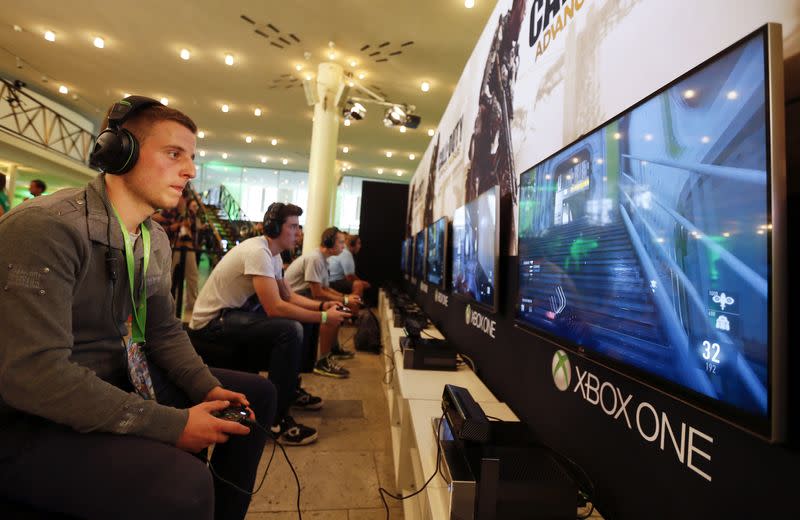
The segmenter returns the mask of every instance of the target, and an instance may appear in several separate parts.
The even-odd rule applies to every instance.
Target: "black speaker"
[[[134,135],[122,126],[134,113],[147,107],[162,104],[154,99],[141,96],[129,96],[114,104],[108,116],[108,127],[101,132],[97,139],[89,160],[90,167],[98,169],[105,173],[120,175],[126,173],[132,169],[138,160],[139,150],[139,144]]]

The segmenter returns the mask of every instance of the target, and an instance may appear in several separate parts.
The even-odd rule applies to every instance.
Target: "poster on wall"
[[[800,39],[792,1],[737,5],[734,11],[725,0],[690,1],[686,0],[499,0],[464,69],[461,78],[434,135],[411,180],[406,235],[412,235],[444,215],[452,219],[455,211],[494,185],[500,186],[501,254],[516,255],[519,174],[585,134],[768,21],[784,21],[785,56],[797,53]]]

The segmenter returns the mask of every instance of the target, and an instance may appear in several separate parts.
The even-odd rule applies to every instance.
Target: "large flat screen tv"
[[[413,276],[415,279],[420,281],[424,279],[425,259],[425,244],[426,232],[424,228],[416,234],[414,240],[414,251],[413,272]]]
[[[523,173],[520,180],[518,243],[519,247],[519,283],[516,311],[517,324],[767,439],[780,441],[785,432],[785,366],[786,194],[781,45],[780,26],[768,25],[738,42],[592,132]]]
[[[451,292],[458,297],[463,297],[487,308],[491,311],[496,311],[497,299],[496,293],[499,234],[499,218],[498,189],[496,185],[456,210],[453,217],[452,266]]]
[[[445,288],[447,231],[448,223],[446,217],[442,217],[427,228],[427,246],[426,273],[427,281],[431,284],[443,289]]]

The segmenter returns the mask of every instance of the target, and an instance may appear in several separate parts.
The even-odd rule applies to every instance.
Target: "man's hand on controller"
[[[223,400],[213,400],[204,402],[189,408],[189,417],[185,427],[176,444],[178,448],[194,453],[198,452],[213,444],[226,442],[231,434],[236,435],[246,435],[250,433],[250,429],[240,423],[221,419],[213,416],[212,412],[223,410],[231,405],[231,401]]]
[[[254,422],[256,418],[253,411],[249,407],[249,402],[244,394],[228,390],[218,386],[215,387],[205,396],[204,401],[216,401],[225,400],[229,401],[233,404],[239,404],[248,407],[249,416],[248,418]]]
[[[336,301],[325,301],[323,305],[323,310],[327,311],[333,308],[335,308],[339,305],[341,305],[341,303]]]

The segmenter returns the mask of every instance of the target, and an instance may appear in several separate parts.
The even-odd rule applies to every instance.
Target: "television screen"
[[[402,244],[401,261],[401,269],[404,274],[410,274],[411,260],[412,243],[412,239],[413,238],[409,237],[404,240]]]
[[[584,354],[648,379],[655,378],[665,388],[751,431],[768,431],[774,347],[771,343],[770,317],[772,282],[773,205],[771,151],[770,107],[765,28],[720,54],[615,119],[525,172],[520,179],[519,224],[519,289],[515,310],[518,323],[554,337]],[[776,193],[785,200],[785,183]]]
[[[423,229],[417,233],[415,237],[414,252],[413,275],[416,280],[424,280],[425,256],[425,230]]]
[[[495,311],[496,305],[496,280],[499,234],[498,233],[498,187],[496,186],[486,191],[470,202],[455,211],[453,219],[453,234],[452,247],[453,269],[451,289],[454,294],[466,297]]]
[[[426,271],[427,281],[431,284],[444,288],[446,261],[445,255],[447,238],[447,217],[442,217],[427,228],[427,256]]]

